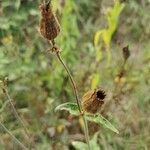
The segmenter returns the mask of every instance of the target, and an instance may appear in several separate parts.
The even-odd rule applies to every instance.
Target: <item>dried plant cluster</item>
[[[57,18],[53,12],[52,9],[51,5],[51,1],[50,1],[46,4],[41,4],[40,6],[41,12],[40,29],[41,35],[46,39],[52,42],[53,46],[56,48],[54,45],[55,45],[54,39],[57,37],[60,31],[60,26]],[[82,99],[82,105],[84,110],[83,111],[91,112],[92,113],[96,113],[102,105],[104,103],[104,99],[106,95],[104,91],[100,89],[98,89],[94,91],[92,90],[86,93],[85,94]],[[57,50],[56,52],[58,52]],[[81,107],[80,105],[79,107]],[[81,109],[82,111],[82,108]]]
[[[58,35],[60,31],[60,27],[56,16],[54,14],[52,10],[51,3],[51,1],[50,1],[46,4],[41,4],[40,7],[41,11],[40,30],[42,36],[47,40],[51,42],[53,46],[51,50],[51,51],[56,52],[58,58],[61,63],[64,67],[68,74],[72,84],[78,106],[78,108],[83,118],[84,123],[85,135],[86,141],[88,145],[88,149],[90,149],[88,130],[87,122],[84,115],[85,112],[91,113],[95,113],[100,109],[104,102],[105,97],[106,95],[104,91],[100,89],[98,89],[94,91],[90,91],[86,93],[85,94],[82,99],[82,101],[79,99],[77,90],[76,85],[72,76],[68,68],[65,64],[60,56],[59,50],[55,44],[54,40]]]
[[[56,16],[55,15],[52,10],[51,1],[51,0],[46,4],[41,4],[40,7],[41,13],[41,17],[42,17],[40,21],[40,31],[41,35],[52,43],[52,46],[56,45],[55,44],[54,40],[58,35],[60,31],[60,26]]]
[[[94,113],[98,112],[104,103],[104,102],[106,95],[105,91],[104,91],[101,89],[94,89],[96,90],[91,90],[84,94],[82,98],[82,102],[83,108],[86,112]]]
[[[1,50],[0,55],[1,64],[0,85],[1,92],[0,111],[1,115],[0,124],[0,149],[41,149],[45,148],[58,149],[85,149],[89,150],[100,149],[129,149],[148,148],[148,132],[149,128],[147,119],[148,115],[148,86],[150,82],[149,77],[149,61],[150,56],[148,52],[149,46],[147,38],[149,31],[146,23],[149,16],[146,9],[148,2],[137,2],[134,0],[132,2],[119,0],[114,1],[99,1],[95,2],[90,0],[83,1],[63,0],[38,0],[40,1],[29,0],[11,3],[7,0],[1,2],[1,20],[4,22],[0,29],[1,34],[0,45]],[[39,29],[40,34],[37,32],[37,22],[40,12]],[[103,127],[117,134],[116,135],[109,133],[102,129]],[[122,134],[117,135],[119,132],[116,127],[117,125]],[[77,83],[76,83],[72,74],[76,75]],[[129,144],[123,139],[132,140]],[[129,13],[133,15],[126,19]],[[40,51],[49,50],[44,52],[44,56]],[[41,42],[40,35],[44,39]],[[70,72],[68,65],[72,67]],[[70,80],[71,86],[67,86]],[[126,137],[121,135],[129,135]]]

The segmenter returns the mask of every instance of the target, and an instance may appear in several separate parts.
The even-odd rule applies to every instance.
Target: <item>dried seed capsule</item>
[[[122,49],[123,53],[124,60],[126,61],[129,57],[130,55],[129,46],[127,46]]]
[[[84,94],[84,96],[82,98],[82,104],[84,111],[91,113],[96,113],[101,107],[104,103],[104,100],[106,96],[105,92],[101,89],[97,89],[95,90],[91,90]]]
[[[43,37],[51,41],[55,41],[54,40],[58,35],[60,31],[60,26],[58,21],[55,15],[52,10],[51,6],[50,2],[51,4],[51,0],[46,4],[42,4],[40,5],[41,13],[42,19],[41,17],[40,24],[40,31]]]

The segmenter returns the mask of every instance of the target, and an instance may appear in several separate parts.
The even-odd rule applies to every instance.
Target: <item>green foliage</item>
[[[106,29],[102,29],[96,32],[94,39],[94,43],[96,51],[96,61],[100,61],[102,53],[101,50],[102,52],[102,47],[105,46],[106,48],[106,50],[108,54],[108,63],[110,63],[111,56],[110,51],[110,44],[112,37],[112,36],[116,30],[117,29],[118,21],[120,14],[122,11],[125,5],[121,3],[117,0],[114,5],[114,7],[108,10],[106,16],[108,24],[108,27]],[[102,41],[99,40],[103,39],[102,40]],[[103,41],[104,43],[104,44],[102,43]]]
[[[113,1],[109,0],[59,0],[52,0],[54,10],[57,15],[61,25],[61,32],[59,36],[56,40],[57,45],[61,48],[63,57],[75,78],[78,90],[80,95],[91,88],[93,89],[99,86],[107,90],[107,94],[108,98],[102,112],[103,115],[97,121],[102,121],[104,116],[121,131],[119,135],[101,128],[100,133],[95,143],[97,147],[105,150],[112,149],[118,150],[139,149],[148,149],[149,147],[149,113],[150,107],[149,103],[150,99],[149,93],[150,89],[150,80],[149,76],[150,72],[150,46],[149,41],[150,29],[149,0],[144,0],[140,1],[134,0],[131,1],[127,0],[125,4],[117,2],[113,6]],[[54,55],[50,55],[45,52],[49,49],[49,44],[39,35],[38,29],[40,16],[39,5],[42,0],[1,0],[0,7],[0,80],[7,76],[9,80],[8,85],[8,91],[19,114],[24,121],[28,128],[32,139],[34,142],[35,149],[45,150],[46,149],[69,149],[70,143],[74,142],[83,137],[82,126],[76,116],[73,121],[64,110],[65,108],[59,113],[54,112],[55,107],[70,100],[74,101],[73,93],[70,85],[68,76]],[[21,141],[27,146],[28,144],[23,128],[13,116],[7,100],[1,89],[0,92],[0,121]],[[0,128],[0,149],[19,149],[18,146],[2,128]],[[122,57],[122,47],[127,45],[130,47],[131,56],[125,66],[125,71],[121,80],[116,80],[123,62]],[[99,130],[90,126],[89,130],[91,137]],[[93,35],[96,40],[97,45],[93,44]],[[107,69],[108,57],[110,60],[109,68]],[[105,59],[105,52],[102,50],[106,50],[107,59]],[[65,5],[59,4],[65,1]],[[109,53],[108,48],[113,53]],[[98,124],[103,125],[99,122]]]
[[[58,41],[61,46],[62,44],[61,48],[63,51],[63,55],[66,59],[66,60],[70,62],[74,62],[75,61],[75,57],[77,57],[77,52],[76,54],[77,48],[76,50],[77,40],[80,36],[80,35],[77,23],[77,16],[75,15],[71,15],[75,12],[74,11],[76,12],[76,8],[77,9],[74,1],[72,0],[68,1],[65,1],[65,5],[62,12],[61,13],[61,21],[60,19],[61,25],[61,30],[62,28],[61,37],[57,39],[60,41]]]
[[[119,131],[105,118],[101,115],[99,114],[86,114],[87,121],[88,120],[94,122],[100,125],[103,125],[104,127],[109,129],[117,133],[119,133]]]
[[[99,145],[97,141],[98,139],[98,134],[100,133],[97,132],[90,141],[90,148],[93,150],[100,150]],[[77,150],[82,150],[80,149],[84,150],[87,150],[88,149],[87,144],[86,144],[82,142],[77,141],[73,141],[72,144],[75,148]]]
[[[71,103],[69,102],[67,103],[62,104],[58,106],[57,106],[55,110],[57,111],[62,110],[60,111],[64,110],[69,111],[69,113],[73,115],[77,115],[78,116],[80,114],[78,108],[78,107],[75,103]]]
[[[98,85],[100,82],[100,74],[96,73],[92,75],[91,88],[92,89],[96,89]]]
[[[93,114],[85,113],[85,118],[89,121],[94,122],[100,125],[102,125],[107,128],[117,133],[119,133],[119,131],[106,119],[101,115],[99,114]],[[78,115],[76,116],[80,115],[78,107],[76,103],[68,103],[70,102],[66,103],[60,105],[56,107],[56,111],[60,110],[64,110],[69,111],[69,113],[73,115]]]
[[[111,61],[111,50],[110,52],[111,44],[112,37],[117,28],[119,17],[121,13],[124,8],[125,5],[117,0],[115,3],[113,8],[109,8],[107,11],[106,16],[108,25],[107,28],[99,30],[95,33],[94,40],[94,44],[96,52],[96,61],[99,62],[102,58],[102,49],[104,46],[107,53],[107,66],[109,66]],[[91,84],[92,89],[96,88],[98,86],[99,82],[100,74],[96,72],[97,73],[93,74]]]

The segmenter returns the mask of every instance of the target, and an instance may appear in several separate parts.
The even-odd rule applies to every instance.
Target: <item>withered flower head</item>
[[[40,21],[40,31],[42,36],[48,40],[50,40],[50,41],[55,39],[58,35],[60,31],[60,26],[57,18],[53,12],[52,9],[51,4],[51,0],[49,0],[49,2],[45,4],[41,4],[40,7],[41,13],[41,17],[42,17]]]
[[[65,6],[65,2],[67,1],[64,0],[60,0],[60,6],[63,8]]]
[[[130,55],[129,46],[127,46],[122,49],[123,53],[124,60],[126,61],[129,57]]]
[[[91,113],[96,113],[101,107],[104,103],[105,98],[106,96],[105,91],[104,91],[101,89],[97,89],[95,90],[91,90],[84,94],[82,98],[82,104],[84,111]]]

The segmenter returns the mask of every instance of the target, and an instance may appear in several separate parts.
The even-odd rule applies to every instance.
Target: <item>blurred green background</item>
[[[100,87],[104,88],[107,92],[108,97],[104,106],[101,112],[120,132],[118,135],[108,130],[91,123],[89,123],[90,138],[98,131],[100,131],[96,140],[97,145],[96,150],[148,150],[150,146],[150,55],[150,0],[127,0],[118,4],[111,0],[53,0],[53,10],[56,11],[61,27],[61,32],[56,41],[57,45],[62,49],[61,53],[64,60],[70,69],[75,79],[79,91],[80,97],[87,91],[93,88]],[[33,141],[34,149],[45,150],[49,149],[60,150],[75,149],[72,145],[72,141],[82,141],[84,137],[82,123],[78,118],[72,117],[66,112],[54,112],[55,107],[62,103],[70,101],[74,102],[75,98],[67,74],[59,62],[54,54],[47,54],[46,51],[50,46],[42,37],[39,32],[39,25],[40,13],[39,8],[40,0],[0,0],[0,79],[2,80],[7,76],[9,80],[8,85],[8,90],[18,113],[24,121],[31,135],[30,141]],[[10,106],[6,103],[7,99],[1,89],[0,94],[0,122],[4,124],[11,132],[15,136],[27,146],[29,140],[25,135],[24,130],[13,114]],[[0,149],[4,149],[8,150],[13,149],[20,149],[13,139],[0,127]],[[131,55],[126,63],[123,75],[119,76],[123,63],[122,48],[128,45]]]

